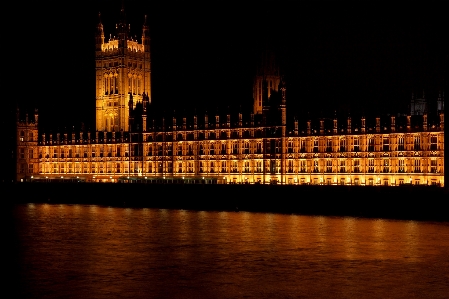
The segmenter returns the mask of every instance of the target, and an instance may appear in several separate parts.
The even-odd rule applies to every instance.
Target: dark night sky
[[[252,103],[252,84],[257,54],[265,43],[271,44],[277,54],[287,81],[289,115],[329,113],[334,110],[353,113],[374,111],[395,113],[405,111],[413,90],[420,95],[424,88],[430,100],[443,88],[443,76],[449,52],[445,10],[437,2],[409,7],[393,8],[385,2],[364,1],[360,3],[313,1],[296,4],[285,1],[258,1],[251,5],[238,1],[195,2],[179,1],[161,4],[150,1],[127,0],[124,6],[133,34],[140,35],[144,14],[148,15],[151,30],[153,102],[157,109],[181,111],[190,107],[250,107]],[[93,129],[95,104],[94,83],[94,34],[100,10],[107,37],[118,20],[122,0],[95,0],[90,1],[66,1],[57,8],[52,2],[35,1],[31,4],[19,1],[17,9],[21,16],[12,33],[13,43],[27,45],[17,47],[17,60],[21,67],[13,71],[20,77],[27,73],[31,82],[18,90],[21,95],[14,100],[40,109],[41,121],[46,127],[78,126],[82,122]]]

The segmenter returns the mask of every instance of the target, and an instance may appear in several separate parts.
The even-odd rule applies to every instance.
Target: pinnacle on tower
[[[101,52],[102,46],[104,43],[104,36],[103,25],[101,21],[101,15],[100,11],[98,15],[99,19],[99,22],[97,26],[96,39],[96,50]]]

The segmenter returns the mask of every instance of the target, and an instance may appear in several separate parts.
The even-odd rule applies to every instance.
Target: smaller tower
[[[428,121],[427,113],[426,111],[423,115],[423,130],[426,131],[427,131]]]
[[[295,136],[298,136],[298,121],[296,117],[295,116],[294,123],[294,132]]]
[[[142,108],[142,131],[145,132],[146,132],[147,128],[147,107],[148,107],[150,103],[149,98],[147,94],[143,93]]]
[[[262,86],[262,95],[261,93],[262,100],[262,104],[261,108],[262,110],[262,125],[267,125],[269,116],[268,115],[270,111],[270,108],[268,98],[268,84],[266,80],[262,80],[261,84]],[[255,110],[255,114],[257,114]]]
[[[333,120],[333,133],[336,134],[338,133],[337,119],[336,112]]]
[[[261,54],[259,64],[256,71],[256,75],[254,80],[253,91],[253,114],[263,114],[264,106],[264,98],[265,95],[268,100],[273,92],[278,92],[279,88],[279,85],[281,81],[280,70],[277,64],[274,53],[272,51],[266,50]]]
[[[17,125],[16,138],[17,149],[16,156],[16,182],[23,182],[33,180],[33,176],[39,173],[38,146],[38,113],[36,109],[34,112],[34,116],[30,119],[27,112],[24,121],[21,117],[19,109],[17,109],[16,116],[16,127]]]
[[[440,113],[444,111],[444,93],[440,92],[437,100],[437,113]]]
[[[147,15],[145,15],[144,22],[142,30],[142,38],[143,56],[144,56],[142,65],[143,69],[143,91],[147,96],[148,100],[148,104],[151,104],[151,67],[150,44],[150,36],[149,27],[147,21]]]
[[[351,134],[352,131],[351,118],[352,117],[348,116],[347,123],[347,133],[350,134]]]
[[[364,133],[366,132],[366,120],[365,116],[362,116],[361,121],[361,132]]]
[[[281,101],[279,109],[280,109],[281,113],[281,125],[285,127],[286,125],[286,117],[287,119],[286,112],[286,87],[285,83],[284,78],[282,78],[279,84],[279,86],[278,88],[281,94]]]
[[[95,41],[96,47],[96,51],[102,51],[102,46],[104,43],[104,32],[103,25],[101,21],[101,13],[98,14],[99,19],[99,23],[97,25],[96,30]]]

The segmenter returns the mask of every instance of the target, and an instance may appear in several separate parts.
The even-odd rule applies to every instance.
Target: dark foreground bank
[[[94,205],[179,209],[231,211],[243,211],[314,215],[345,216],[442,221],[449,221],[449,211],[447,203],[449,199],[448,191],[439,187],[417,186],[392,187],[324,186],[235,185],[167,185],[87,183],[20,183],[1,185],[2,198],[13,204],[33,203],[72,204],[96,204]]]

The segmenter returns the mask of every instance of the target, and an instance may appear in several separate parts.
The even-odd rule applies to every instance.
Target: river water
[[[6,239],[11,250],[6,258],[10,273],[7,282],[12,291],[10,298],[262,298],[449,298],[449,223],[441,223],[292,215],[239,212],[214,212],[152,209],[140,209],[79,205],[24,204],[11,206],[8,212]]]

